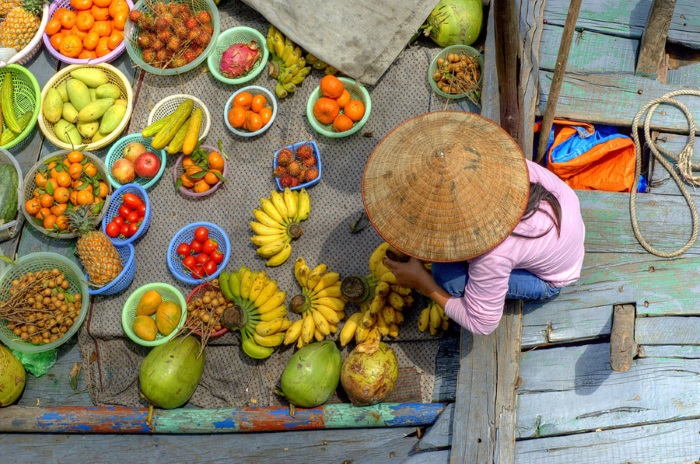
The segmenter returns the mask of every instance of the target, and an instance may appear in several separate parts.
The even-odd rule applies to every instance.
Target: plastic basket
[[[0,289],[5,287],[14,280],[30,272],[36,272],[55,268],[64,274],[70,285],[67,291],[73,294],[81,294],[82,302],[78,315],[73,324],[62,337],[55,341],[47,344],[35,345],[28,341],[23,341],[9,329],[7,320],[0,319],[0,340],[9,347],[20,352],[37,353],[48,351],[57,348],[69,340],[78,330],[85,319],[90,305],[90,299],[87,285],[82,272],[78,265],[69,259],[59,254],[48,252],[30,253],[19,258],[14,265],[7,266],[0,278]],[[0,290],[0,299],[5,299],[2,295]]]
[[[134,246],[129,243],[124,246],[118,247],[116,248],[123,266],[122,271],[114,280],[102,287],[96,288],[89,287],[88,292],[89,290],[90,295],[112,295],[120,292],[126,289],[132,282],[136,271],[136,263]]]
[[[162,283],[151,283],[138,288],[129,296],[124,305],[122,312],[122,327],[125,333],[131,340],[140,345],[152,347],[163,344],[173,338],[184,325],[187,317],[186,302],[184,297],[178,289],[168,284]],[[172,301],[179,305],[181,309],[181,318],[176,329],[167,336],[157,333],[155,340],[151,341],[142,339],[135,334],[132,327],[133,322],[136,316],[136,310],[140,299],[148,290],[154,290],[159,293],[163,301]]]
[[[194,299],[202,295],[207,291],[214,289],[210,283],[206,282],[196,287],[191,291],[186,300],[188,304]],[[220,330],[212,332],[209,338],[213,338],[221,336],[230,331],[227,327],[222,327]],[[194,331],[195,334],[201,336],[201,331]]]
[[[4,79],[7,72],[12,76],[13,98],[13,106],[15,113],[18,118],[26,112],[31,111],[34,113],[22,132],[9,142],[1,147],[7,149],[11,148],[22,142],[31,133],[35,126],[40,111],[41,103],[41,93],[39,85],[35,77],[28,69],[16,64],[11,64],[0,69],[0,84]],[[6,130],[6,124],[3,117],[1,129]]]
[[[228,100],[224,109],[224,121],[228,129],[235,134],[244,137],[253,137],[261,134],[271,127],[277,115],[277,101],[273,93],[267,89],[263,87],[251,85],[251,86],[244,87],[235,92]],[[254,96],[262,93],[266,97],[268,104],[272,109],[272,115],[268,123],[260,129],[256,131],[250,131],[240,128],[234,128],[230,123],[228,119],[228,114],[233,106],[233,102],[236,96],[243,92],[249,92]]]
[[[199,198],[207,196],[217,190],[223,183],[223,181],[219,181],[218,183],[210,187],[210,189],[205,192],[198,193],[183,186],[181,186],[178,190],[182,195],[195,198]],[[174,183],[184,173],[184,169],[182,167],[182,163],[185,156],[183,153],[176,161],[173,171],[173,177]],[[218,148],[208,145],[202,145],[199,147],[209,152],[214,151],[218,152]],[[227,172],[227,163],[224,158],[224,166],[222,171],[222,175],[225,179]]]
[[[220,34],[215,47],[207,58],[208,66],[212,75],[218,80],[226,84],[237,85],[250,81],[258,76],[264,69],[269,57],[269,52],[266,46],[265,37],[258,31],[249,27],[242,26],[232,28],[225,31]],[[220,71],[220,63],[223,53],[232,45],[238,43],[249,43],[255,40],[260,50],[260,55],[257,61],[248,73],[240,77],[234,78],[226,78]]]
[[[115,141],[122,133],[125,129],[131,117],[134,97],[131,83],[122,72],[110,64],[103,63],[94,65],[71,65],[61,70],[50,79],[44,87],[41,93],[41,101],[43,102],[49,89],[58,87],[61,84],[71,79],[70,72],[78,68],[84,67],[97,68],[102,69],[107,75],[110,83],[117,85],[121,91],[120,98],[127,99],[127,109],[124,117],[115,130],[103,138],[95,142],[90,139],[82,139],[83,149],[88,151],[95,150],[105,147]],[[43,134],[51,143],[60,148],[68,150],[74,149],[70,144],[60,141],[56,136],[54,130],[54,124],[45,119],[43,114],[39,116],[39,125]]]
[[[290,187],[290,190],[298,190],[302,188],[309,188],[321,181],[322,172],[322,166],[319,148],[315,141],[307,141],[303,142],[299,142],[295,144],[284,147],[296,154],[298,148],[304,145],[309,145],[312,147],[314,156],[316,160],[316,167],[318,170],[318,174],[317,178],[311,181],[299,184],[298,186]],[[273,171],[278,167],[278,157],[282,149],[280,149],[275,154],[273,164]],[[279,190],[284,190],[280,182],[280,178],[276,177],[275,178],[276,183]]]
[[[360,130],[365,124],[369,118],[371,111],[371,99],[369,93],[366,88],[350,78],[342,77],[337,78],[341,80],[353,99],[360,100],[365,107],[365,111],[364,115],[360,121],[355,122],[352,128],[343,132],[337,132],[333,129],[332,124],[323,124],[318,121],[314,115],[313,108],[317,100],[322,97],[320,85],[313,90],[307,102],[306,112],[308,121],[314,129],[320,134],[330,138],[340,138],[352,135]],[[342,115],[343,110],[339,111]]]
[[[437,61],[441,58],[445,58],[448,54],[453,53],[465,54],[471,57],[477,57],[480,69],[480,77],[478,83],[479,89],[481,85],[483,74],[483,57],[479,51],[467,45],[458,45],[460,44],[447,47],[441,50],[433,59],[428,68],[428,80],[434,92],[443,97],[450,99],[459,99],[467,97],[470,93],[452,94],[446,93],[439,89],[433,77],[437,69]]]
[[[97,64],[111,62],[120,56],[124,52],[126,39],[125,39],[113,50],[109,53],[101,57],[86,59],[71,58],[63,55],[57,50],[53,46],[50,42],[51,38],[48,34],[44,33],[43,38],[44,45],[53,57],[62,62],[70,64]],[[51,19],[58,8],[65,8],[74,12],[69,0],[52,0],[48,15]],[[125,0],[128,5],[130,10],[135,6],[131,0]]]
[[[179,230],[172,239],[169,245],[166,258],[168,267],[174,276],[179,280],[185,283],[197,285],[217,277],[226,266],[229,260],[231,252],[231,245],[227,235],[218,225],[208,222],[197,222],[188,225]],[[183,242],[190,243],[194,238],[195,229],[200,226],[205,226],[209,232],[209,237],[215,240],[224,253],[224,261],[217,266],[217,271],[213,274],[204,278],[193,278],[190,273],[186,272],[181,259],[177,254],[177,248],[179,244]]]
[[[26,200],[32,198],[34,190],[37,186],[35,178],[39,169],[45,167],[52,161],[56,159],[61,160],[71,150],[62,150],[51,153],[33,165],[24,178],[23,187],[21,192],[19,201],[22,206],[25,204]],[[27,222],[42,233],[53,238],[68,239],[77,237],[77,233],[72,231],[63,231],[59,232],[47,229],[35,222],[35,218],[30,215],[24,207],[20,207]],[[97,169],[99,178],[104,181],[107,182],[106,168],[103,162],[96,156],[90,152],[82,151],[83,155],[93,163]],[[111,195],[111,191],[106,197],[101,211],[94,217],[93,224],[97,225],[104,216],[110,205]]]
[[[0,225],[0,242],[7,240],[13,237],[20,227],[23,216],[20,212],[22,208],[22,204],[19,200],[23,190],[23,177],[20,165],[18,163],[13,155],[5,149],[0,148],[0,165],[5,164],[9,164],[13,166],[17,172],[18,176],[18,191],[17,214],[16,219]]]
[[[6,63],[1,61],[0,62],[0,68],[9,64],[25,65],[41,50],[42,42],[42,38],[46,25],[50,19],[49,10],[49,3],[44,3],[42,6],[42,17],[41,22],[37,31],[29,43],[9,59]]]
[[[141,225],[136,233],[132,236],[124,239],[116,238],[109,238],[116,247],[121,247],[133,242],[145,234],[150,225],[152,217],[152,208],[146,191],[140,186],[136,184],[126,184],[113,192],[112,199],[102,222],[102,230],[106,235],[106,227],[119,213],[119,209],[122,204],[122,198],[124,194],[131,193],[136,195],[143,200],[146,206],[146,212]]]
[[[188,5],[194,11],[207,11],[210,15],[212,22],[213,30],[210,42],[200,55],[194,60],[187,65],[175,68],[158,68],[146,63],[143,59],[142,51],[136,43],[136,39],[141,30],[134,22],[128,19],[124,30],[127,53],[137,66],[150,73],[162,75],[172,75],[184,73],[192,70],[199,66],[206,60],[209,53],[215,48],[220,31],[220,17],[217,6],[210,0],[172,0],[165,3],[179,3]],[[154,3],[149,0],[141,0],[137,2],[132,10],[138,10],[145,13],[153,13],[150,6]]]
[[[205,104],[199,99],[191,95],[179,94],[172,95],[161,100],[155,105],[149,114],[147,124],[148,125],[173,113],[181,103],[187,99],[192,99],[194,103],[193,112],[195,108],[201,108],[203,115],[202,123],[198,140],[201,141],[207,136],[211,126],[211,116],[209,111]]]
[[[133,142],[140,142],[146,147],[147,151],[156,154],[159,158],[161,163],[160,168],[156,176],[151,179],[144,178],[137,176],[128,184],[136,184],[146,189],[155,185],[164,173],[167,161],[167,154],[164,149],[156,150],[151,146],[152,138],[145,138],[139,133],[134,133],[121,138],[111,146],[105,159],[105,163],[109,182],[113,187],[118,188],[123,185],[113,178],[111,173],[112,167],[117,160],[123,157],[123,153],[126,146]]]

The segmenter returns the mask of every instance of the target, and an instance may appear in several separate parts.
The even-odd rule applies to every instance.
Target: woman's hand
[[[426,269],[421,261],[412,257],[406,262],[394,261],[388,258],[383,259],[384,265],[393,273],[396,278],[398,285],[415,289],[433,300],[444,308],[445,304],[452,296],[443,289],[434,281],[430,272]]]

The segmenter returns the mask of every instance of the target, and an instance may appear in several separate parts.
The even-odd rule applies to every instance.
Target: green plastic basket
[[[349,136],[359,131],[365,124],[369,118],[371,110],[371,99],[369,93],[366,88],[350,78],[343,77],[339,77],[350,94],[352,99],[361,100],[365,107],[365,113],[361,120],[354,123],[352,128],[343,132],[337,132],[333,129],[332,124],[323,124],[318,121],[313,113],[313,108],[317,100],[322,97],[320,85],[313,90],[307,102],[306,112],[308,121],[314,129],[320,134],[330,138],[340,138]]]
[[[57,340],[47,344],[35,345],[28,341],[24,341],[20,338],[9,328],[6,320],[0,318],[0,340],[9,347],[21,352],[36,353],[48,351],[56,348],[67,342],[78,330],[85,319],[90,306],[90,298],[86,281],[78,265],[69,259],[59,254],[48,252],[37,252],[20,257],[14,264],[7,267],[0,277],[0,300],[5,300],[7,296],[6,289],[11,282],[29,272],[35,272],[55,268],[65,274],[66,278],[70,283],[68,290],[71,294],[80,294],[82,298],[82,303],[78,316],[73,324],[63,336]]]
[[[185,298],[179,290],[171,285],[163,283],[152,283],[140,287],[131,294],[124,305],[122,313],[122,326],[125,333],[131,340],[140,345],[152,347],[160,345],[175,337],[178,332],[185,324],[187,317],[187,304]],[[136,316],[136,311],[140,299],[148,290],[154,290],[159,293],[163,301],[172,301],[178,304],[182,310],[180,320],[176,329],[168,335],[164,336],[158,332],[155,340],[151,341],[142,339],[135,334],[132,328],[132,324]],[[150,317],[155,318],[155,315]]]
[[[433,76],[437,68],[437,61],[441,58],[445,58],[448,54],[453,53],[464,54],[472,57],[476,57],[481,71],[478,86],[480,90],[483,76],[483,57],[479,51],[467,45],[458,45],[460,44],[447,47],[441,50],[433,59],[428,69],[428,80],[434,92],[443,97],[450,99],[459,99],[467,97],[470,93],[450,94],[444,92],[438,88]]]
[[[12,165],[18,173],[17,210],[17,215],[15,219],[4,223],[0,223],[0,243],[11,238],[20,231],[23,217],[20,210],[22,204],[19,199],[23,191],[23,176],[21,168],[14,156],[8,151],[6,149],[0,148],[0,165],[7,164]],[[0,267],[0,272],[3,270]]]
[[[241,26],[226,30],[220,34],[215,47],[207,58],[208,66],[212,75],[221,82],[234,85],[244,83],[253,79],[259,75],[265,67],[269,57],[269,52],[265,43],[265,37],[258,31],[249,27]],[[220,63],[223,53],[232,45],[238,43],[249,43],[255,40],[260,50],[260,55],[253,67],[243,76],[236,78],[226,78],[220,71]]]
[[[122,186],[111,174],[112,167],[117,160],[123,157],[124,150],[130,143],[135,142],[141,143],[146,147],[147,151],[155,154],[159,159],[161,164],[158,173],[152,178],[144,178],[137,175],[130,183],[139,185],[145,189],[149,189],[156,184],[163,174],[167,163],[167,154],[165,149],[157,150],[151,146],[152,138],[145,138],[139,133],[134,133],[121,138],[112,145],[109,150],[104,162],[109,182],[114,188],[118,188]]]
[[[172,3],[186,4],[194,11],[207,11],[212,19],[213,31],[210,43],[198,57],[187,65],[175,68],[158,68],[146,63],[143,59],[142,50],[136,45],[136,38],[141,31],[139,26],[128,18],[125,27],[124,34],[127,53],[137,66],[150,73],[160,75],[172,75],[181,74],[195,69],[205,61],[208,55],[216,46],[220,30],[220,17],[217,6],[210,0],[172,0],[166,2],[166,5]],[[149,0],[141,0],[137,2],[132,10],[136,10],[146,13],[153,13],[151,6],[155,3]]]
[[[0,83],[4,80],[6,74],[8,73],[12,76],[13,98],[13,108],[18,118],[28,111],[33,111],[32,116],[22,132],[5,145],[0,146],[0,148],[8,149],[14,147],[25,139],[31,132],[36,124],[40,109],[41,103],[41,90],[36,79],[30,71],[20,65],[14,64],[10,64],[0,69]],[[2,131],[6,131],[7,127],[3,117]]]

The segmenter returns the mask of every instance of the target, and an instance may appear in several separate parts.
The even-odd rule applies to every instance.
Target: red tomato
[[[191,252],[195,253],[196,254],[200,253],[202,250],[202,243],[198,241],[194,238],[190,243]]]
[[[130,237],[129,232],[129,226],[128,224],[124,224],[120,226],[120,235],[122,235],[127,238]]]
[[[196,256],[197,263],[202,264],[203,264],[207,263],[210,259],[209,255],[208,255],[204,253],[201,253]]]
[[[206,255],[211,255],[213,252],[217,250],[218,246],[217,242],[210,238],[202,245],[202,252],[208,254]]]
[[[129,214],[126,219],[130,224],[136,224],[140,222],[142,218],[141,217],[138,213],[138,212],[132,210]]]
[[[203,244],[205,242],[206,242],[209,236],[208,230],[204,226],[200,226],[198,227],[197,227],[194,233],[194,239],[199,242]]]
[[[114,238],[118,237],[120,233],[120,226],[113,221],[106,226],[106,233],[109,237]]]
[[[187,268],[188,269],[193,270],[196,264],[196,258],[192,255],[187,255],[183,260],[183,266]]]
[[[121,205],[118,210],[119,216],[123,217],[125,220],[131,212],[131,209],[125,205]]]
[[[217,265],[214,261],[210,260],[204,264],[204,270],[206,275],[210,276],[214,274],[217,270]]]
[[[125,193],[122,198],[123,204],[132,209],[137,209],[141,205],[145,205],[143,201],[137,195],[130,193]]]
[[[144,204],[140,204],[136,209],[136,210],[142,218],[145,217],[146,211],[146,205]]]
[[[113,218],[111,222],[117,224],[120,228],[125,222],[124,218],[120,216],[117,216]]]
[[[206,275],[205,272],[204,267],[203,265],[199,263],[195,265],[194,269],[192,269],[192,276],[196,278],[202,278]]]
[[[129,227],[129,231],[130,235],[131,236],[135,235],[138,231],[140,226],[136,223],[132,223],[127,227]]]
[[[212,261],[216,263],[217,265],[222,263],[224,259],[224,254],[223,252],[219,250],[215,250],[210,256],[211,260]]]
[[[183,242],[179,244],[176,250],[176,253],[183,258],[190,255],[190,249],[191,251],[189,244]]]

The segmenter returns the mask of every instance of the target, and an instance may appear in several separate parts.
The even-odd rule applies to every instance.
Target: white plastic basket
[[[45,28],[50,18],[49,15],[49,2],[45,2],[42,7],[42,19],[39,28],[29,44],[12,57],[6,62],[0,61],[0,67],[3,67],[9,64],[15,64],[24,65],[29,61],[41,50],[42,44],[42,39]]]
[[[201,108],[203,114],[202,125],[200,130],[199,139],[201,141],[206,137],[210,129],[211,123],[211,118],[209,110],[201,100],[191,95],[181,94],[176,94],[165,98],[156,103],[148,116],[147,125],[149,125],[155,121],[159,120],[175,112],[175,111],[180,104],[187,99],[193,100],[194,104],[193,110],[196,108]]]
[[[17,210],[18,214],[14,220],[4,224],[0,224],[0,242],[11,239],[20,228],[21,223],[23,219],[23,215],[21,213],[21,205],[20,198],[22,197],[23,187],[23,177],[21,168],[13,155],[5,149],[0,148],[0,164],[11,164],[16,170],[18,174],[18,201]]]

